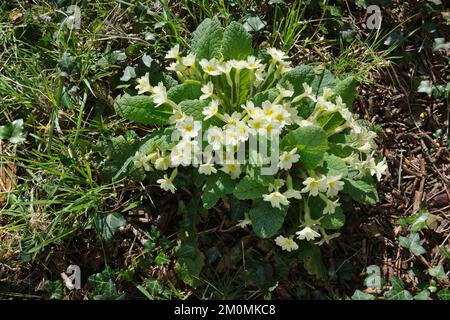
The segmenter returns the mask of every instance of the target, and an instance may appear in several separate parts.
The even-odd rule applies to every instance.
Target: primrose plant
[[[300,243],[322,244],[339,235],[336,231],[345,224],[345,216],[342,204],[347,198],[362,203],[375,204],[379,198],[373,180],[380,179],[386,168],[385,160],[377,161],[374,156],[376,134],[350,111],[355,93],[355,83],[352,77],[341,80],[336,79],[325,68],[302,65],[294,67],[286,54],[274,48],[253,50],[251,37],[240,24],[233,22],[225,28],[216,19],[205,19],[194,33],[190,50],[182,53],[178,44],[166,54],[168,75],[145,75],[139,78],[134,95],[127,94],[116,99],[115,110],[126,119],[154,127],[155,131],[141,143],[129,166],[141,173],[146,172],[164,191],[174,193],[180,189],[178,183],[187,184],[179,177],[182,172],[191,172],[192,181],[201,191],[203,206],[208,209],[214,207],[220,199],[236,199],[246,203],[250,208],[238,225],[244,228],[251,227],[254,233],[261,238],[275,237],[274,242],[285,251],[298,250]]]

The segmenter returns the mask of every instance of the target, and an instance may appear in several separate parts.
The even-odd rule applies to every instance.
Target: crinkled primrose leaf
[[[322,66],[314,67],[305,65],[293,66],[287,54],[275,48],[253,50],[251,36],[241,24],[234,22],[224,28],[217,17],[202,22],[193,34],[191,47],[183,51],[178,44],[167,53],[167,71],[179,83],[168,88],[160,81],[156,86],[148,74],[137,80],[136,95],[120,97],[115,104],[117,113],[127,119],[145,125],[170,129],[173,133],[170,138],[148,150],[136,154],[134,163],[146,172],[152,171],[148,178],[168,192],[177,192],[188,185],[178,186],[176,176],[192,170],[197,174],[191,178],[194,197],[200,194],[204,209],[214,208],[222,198],[226,207],[229,198],[252,206],[237,226],[250,229],[261,238],[277,237],[273,241],[284,251],[296,251],[302,244],[323,245],[340,234],[328,232],[340,229],[345,223],[345,212],[341,204],[342,195],[361,203],[373,204],[379,201],[374,179],[380,180],[387,168],[385,161],[375,159],[376,135],[351,110],[356,91],[355,80],[351,77],[337,79]],[[288,209],[295,212],[289,215],[289,224],[285,219]],[[309,269],[312,255],[307,255]],[[316,275],[323,274],[317,270],[311,270]]]

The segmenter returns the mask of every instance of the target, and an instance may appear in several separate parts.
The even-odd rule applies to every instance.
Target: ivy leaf
[[[375,296],[372,295],[359,290],[356,290],[353,295],[352,294],[351,300],[375,300]]]
[[[131,66],[127,66],[125,69],[123,74],[121,78],[120,79],[121,81],[126,82],[136,77],[136,73],[135,68]]]
[[[166,125],[172,113],[170,106],[164,104],[156,107],[151,97],[142,95],[134,96],[125,95],[116,99],[114,105],[115,111],[121,116],[126,119],[144,125]]]
[[[285,135],[281,142],[281,147],[285,150],[291,150],[296,147],[300,157],[300,162],[308,169],[313,169],[321,163],[323,159],[328,146],[326,135],[323,129],[314,125],[304,127],[300,127],[292,131]]]
[[[426,80],[422,80],[419,85],[418,89],[417,90],[418,93],[425,93],[430,97],[431,97],[433,90],[433,86],[431,82],[432,81]]]
[[[429,214],[428,210],[424,209],[423,209],[419,211],[417,215],[414,216],[415,219],[414,220],[412,224],[412,229],[410,230],[414,233],[415,233],[423,229],[424,229],[428,228],[427,221],[430,215]]]
[[[271,237],[277,233],[281,228],[285,218],[287,211],[287,207],[281,207],[283,209],[273,208],[270,203],[262,200],[263,199],[259,199],[254,201],[253,205],[249,213],[252,222],[253,230],[258,237],[263,238],[267,238]]]
[[[22,119],[18,119],[13,121],[13,122],[3,126],[0,126],[0,140],[4,139],[5,140],[9,140],[9,142],[13,144],[17,144],[21,143],[25,141],[25,139],[23,135],[23,121]]]
[[[247,32],[255,32],[259,31],[265,27],[267,23],[257,16],[252,16],[247,18],[243,26]]]
[[[224,60],[229,60],[233,59],[242,60],[253,54],[252,41],[252,36],[246,31],[242,25],[238,23],[233,21],[225,30],[223,36],[222,53]]]
[[[392,287],[389,291],[385,293],[385,296],[387,300],[413,300],[413,296],[404,288],[404,283],[398,278],[393,276],[389,279],[392,286]]]
[[[193,52],[198,60],[204,59],[211,59],[219,56],[222,47],[223,29],[217,17],[211,18],[213,19],[208,18],[203,21],[197,28],[193,33],[192,41],[191,46]]]
[[[450,42],[446,42],[445,39],[446,38],[435,38],[434,40],[433,49],[432,47],[433,52],[440,50],[447,51],[450,49]]]
[[[111,241],[115,233],[118,229],[126,224],[126,220],[118,213],[111,213],[106,215],[97,213],[94,223],[96,229],[103,241],[107,242]]]
[[[203,202],[203,206],[207,209],[214,207],[218,200],[222,197],[233,192],[235,184],[233,180],[232,180],[230,176],[222,172],[217,172],[216,174],[208,176],[207,181],[203,189],[203,192],[201,198]]]
[[[198,99],[201,95],[201,83],[198,81],[191,80],[187,80],[181,84],[176,85],[169,89],[167,93],[168,97],[177,104],[183,101],[188,100],[193,100]]]
[[[414,296],[414,300],[430,300],[430,292],[426,289],[423,290],[418,294]]]
[[[449,288],[445,288],[445,289],[440,290],[437,295],[440,300],[450,300],[450,290]]]
[[[446,281],[448,280],[448,276],[447,276],[443,266],[442,264],[438,264],[438,265],[434,267],[429,269],[428,272],[430,276],[435,278],[440,281]]]
[[[401,246],[410,250],[414,255],[419,256],[427,252],[426,251],[421,245],[420,242],[420,237],[418,233],[410,233],[408,237],[404,237],[400,236],[399,238],[399,242]]]
[[[360,203],[365,204],[369,204],[373,205],[379,202],[378,192],[371,176],[367,176],[360,180],[344,179],[345,184],[344,185],[343,193],[350,195],[352,199]]]

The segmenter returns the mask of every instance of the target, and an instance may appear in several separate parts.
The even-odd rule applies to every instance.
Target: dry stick
[[[442,174],[436,166],[433,160],[430,155],[427,147],[422,138],[419,140],[421,141],[421,145],[432,167],[434,172],[438,174],[444,183],[444,187],[447,194],[450,199],[450,192],[447,187],[448,184],[450,183],[446,176]]]
[[[418,191],[416,191],[414,199],[413,213],[414,213],[418,212],[421,206],[421,202],[423,197],[426,178],[426,173],[425,162],[423,158],[421,158],[420,161],[420,166],[422,177]]]

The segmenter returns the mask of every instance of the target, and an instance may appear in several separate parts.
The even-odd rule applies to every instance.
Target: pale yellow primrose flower
[[[160,188],[166,191],[170,191],[171,193],[175,193],[176,188],[173,184],[172,180],[166,176],[168,175],[166,174],[165,173],[164,178],[160,179],[157,180],[157,182],[160,186]]]
[[[216,126],[213,126],[208,129],[206,134],[208,143],[212,146],[212,149],[216,151],[220,149],[223,143],[224,139],[224,135],[222,129]]]
[[[209,163],[205,163],[207,164],[201,164],[198,171],[200,174],[209,175],[217,173],[217,169],[215,168],[213,164]]]
[[[207,120],[214,116],[218,112],[219,102],[216,100],[212,100],[207,107],[206,106],[202,112],[202,113],[205,117],[204,120]]]
[[[327,191],[326,195],[329,197],[334,197],[338,195],[339,191],[343,190],[344,186],[344,182],[340,181],[341,177],[340,175],[338,176],[333,176],[327,177],[326,182],[327,187]]]
[[[155,168],[155,169],[163,171],[167,170],[170,166],[171,165],[170,158],[168,157],[161,157],[157,159],[156,160],[154,164]]]
[[[333,200],[326,199],[326,206],[324,209],[323,214],[334,214],[336,209],[336,208],[340,206],[339,200],[331,201]]]
[[[138,85],[134,88],[139,91],[138,92],[139,95],[147,92],[151,92],[152,90],[152,86],[150,85],[149,78],[149,73],[146,73],[145,76],[141,77],[137,79]]]
[[[165,87],[161,81],[160,83],[159,81],[158,86],[153,87],[152,92],[152,96],[151,96],[156,105],[155,107],[157,107],[166,102],[167,102],[167,92]]]
[[[237,225],[236,226],[243,228],[244,228],[252,224],[252,222],[250,218],[249,219],[249,214],[247,213],[244,214],[244,218],[243,220],[239,220]]]
[[[261,60],[256,59],[256,57],[252,56],[248,56],[247,59],[246,68],[251,70],[258,69],[262,67]]]
[[[176,45],[168,51],[165,57],[165,59],[179,59],[179,46],[178,44]]]
[[[309,177],[303,181],[303,185],[305,185],[305,187],[300,192],[305,193],[309,192],[311,196],[317,196],[320,192],[324,192],[327,190],[326,179],[325,177],[318,179],[311,177]]]
[[[137,151],[134,157],[133,162],[134,166],[137,168],[142,168],[146,171],[151,171],[150,162],[150,158],[146,155],[145,154],[138,151]]]
[[[221,72],[218,68],[219,64],[217,59],[216,58],[210,59],[212,60],[202,59],[200,62],[200,64],[204,72],[212,76],[217,76],[221,74]]]
[[[289,238],[286,238],[280,235],[275,239],[275,243],[283,249],[281,250],[284,250],[290,252],[299,248],[296,242]]]
[[[369,161],[368,166],[369,171],[370,169],[370,173],[372,176],[375,175],[378,181],[381,179],[382,175],[384,175],[388,167],[386,163],[385,159],[376,164],[374,159],[372,157]]]
[[[191,67],[195,65],[195,56],[193,54],[189,54],[186,56],[181,58],[181,60],[182,64],[186,67]]]
[[[201,91],[203,93],[200,97],[200,98],[198,99],[203,100],[210,98],[213,94],[214,87],[212,82],[208,82],[208,83],[202,86]]]
[[[293,164],[294,163],[298,162],[300,157],[297,153],[297,148],[295,148],[288,152],[283,152],[279,158],[279,160],[278,167],[283,170],[290,170]]]
[[[310,227],[306,227],[300,231],[296,232],[297,235],[299,240],[303,240],[305,239],[308,241],[314,240],[315,238],[320,237],[320,234],[314,230]]]
[[[222,168],[220,170],[230,175],[230,176],[233,180],[238,178],[240,176],[241,172],[240,165],[238,164],[233,163],[229,164],[224,164]]]
[[[284,192],[283,195],[287,197],[288,199],[291,198],[298,199],[298,200],[302,199],[301,192],[297,190],[295,190],[291,188]]]
[[[269,54],[274,62],[283,62],[286,58],[287,60],[287,56],[284,52],[272,47],[267,49],[268,54]]]
[[[263,200],[271,203],[272,207],[275,207],[281,209],[281,206],[279,205],[289,205],[289,201],[286,196],[277,191],[271,192],[273,193],[263,195]]]

